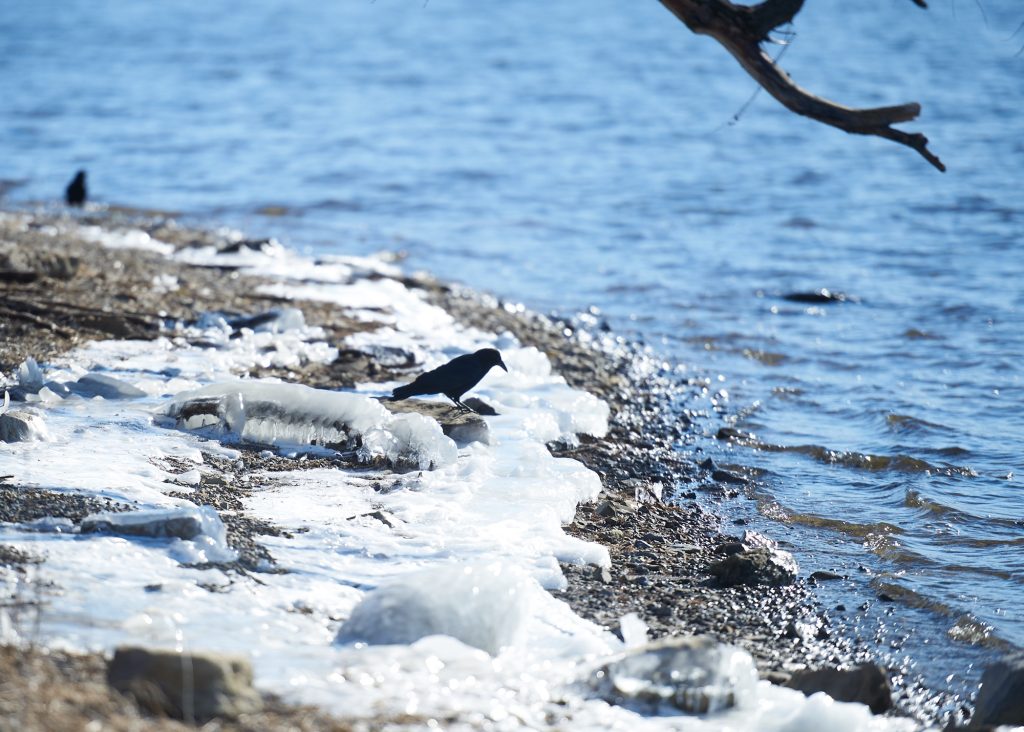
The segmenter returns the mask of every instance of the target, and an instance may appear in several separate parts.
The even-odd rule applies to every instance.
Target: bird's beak
[[[497,365],[507,372],[508,372],[508,369],[502,360],[499,360]]]

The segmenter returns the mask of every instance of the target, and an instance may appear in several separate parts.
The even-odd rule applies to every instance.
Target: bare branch
[[[896,106],[861,109],[850,108],[817,96],[797,85],[759,46],[773,28],[791,21],[802,6],[804,0],[767,0],[755,6],[737,6],[727,0],[659,0],[694,33],[712,37],[730,52],[753,79],[777,100],[793,112],[851,133],[882,137],[913,148],[938,170],[945,172],[945,167],[941,160],[927,149],[928,141],[922,133],[909,133],[895,129],[891,125],[913,120],[920,114],[920,104],[909,103]]]

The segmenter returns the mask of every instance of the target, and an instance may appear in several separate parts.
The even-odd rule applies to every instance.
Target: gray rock
[[[198,509],[186,507],[171,509],[159,509],[114,513],[98,513],[86,517],[82,520],[80,528],[81,533],[107,532],[121,535],[138,536],[157,538],[177,538],[191,540],[203,533],[203,521]]]
[[[382,405],[393,413],[405,413],[414,412],[432,418],[439,423],[444,434],[454,441],[460,447],[476,442],[490,445],[491,437],[487,423],[480,415],[461,411],[444,403],[412,399],[398,402],[382,401]]]
[[[890,683],[887,676],[875,663],[865,663],[850,669],[826,668],[796,671],[785,685],[809,695],[818,692],[824,692],[837,701],[861,703],[867,705],[874,714],[881,714],[893,708]]]
[[[739,697],[752,693],[757,680],[757,674],[749,655],[737,648],[722,644],[707,636],[667,637],[658,641],[631,649],[616,659],[598,668],[588,679],[589,686],[602,698],[611,703],[633,707],[647,713],[656,713],[662,706],[667,705],[688,713],[701,714],[723,710],[735,705]]]
[[[760,548],[735,553],[710,565],[709,570],[721,586],[746,585],[767,585],[778,586],[790,584],[795,580],[798,570],[798,566],[794,558],[788,552]]]
[[[43,419],[38,415],[24,411],[10,411],[0,414],[0,442],[12,443],[45,438],[47,433]]]
[[[90,373],[83,376],[76,381],[68,385],[73,392],[84,397],[90,397],[99,396],[105,399],[128,399],[148,396],[145,392],[121,380],[102,374]]]
[[[133,647],[118,648],[108,667],[107,680],[112,687],[134,698],[145,710],[177,719],[202,722],[219,717],[234,718],[241,714],[256,712],[262,708],[262,699],[252,686],[253,676],[249,661],[241,657],[207,653],[186,654]]]
[[[988,725],[1024,725],[1024,652],[1017,651],[988,666],[983,673],[981,687],[976,702],[975,714],[971,722],[972,727]]]

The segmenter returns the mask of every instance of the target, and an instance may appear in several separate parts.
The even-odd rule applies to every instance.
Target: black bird
[[[65,193],[66,203],[71,206],[82,206],[86,200],[87,196],[86,181],[86,170],[79,170],[72,181],[67,187]]]
[[[499,366],[507,372],[508,370],[498,350],[491,348],[484,348],[473,353],[459,356],[444,365],[420,375],[412,383],[395,388],[392,393],[391,401],[399,401],[414,396],[442,393],[450,399],[461,409],[468,411],[476,411],[461,402],[461,397],[472,388],[495,366]]]

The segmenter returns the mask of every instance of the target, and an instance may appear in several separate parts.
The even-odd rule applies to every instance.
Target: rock
[[[775,685],[784,686],[789,682],[792,677],[792,675],[788,672],[780,670],[773,670],[763,673],[762,677],[766,680]]]
[[[10,411],[0,414],[0,442],[13,443],[47,438],[48,434],[43,419],[35,414],[23,411]]]
[[[612,580],[611,572],[609,567],[600,567],[596,566],[591,569],[591,576],[596,580],[604,584],[610,584]]]
[[[444,403],[419,400],[407,400],[398,402],[383,401],[380,403],[393,413],[418,413],[436,420],[440,425],[444,434],[454,441],[460,448],[475,441],[490,445],[491,437],[487,422],[478,414],[462,412]]]
[[[655,713],[664,703],[686,712],[700,714],[719,711],[734,706],[740,697],[752,694],[757,681],[757,674],[750,656],[744,650],[722,644],[707,636],[666,638],[630,649],[616,659],[598,668],[591,676],[588,683],[600,697],[611,703],[643,708],[644,712]]]
[[[800,691],[809,696],[817,692],[824,692],[837,701],[862,703],[868,706],[874,714],[881,714],[893,708],[889,678],[875,663],[865,663],[850,669],[825,668],[795,671],[786,686]]]
[[[745,530],[741,539],[743,546],[748,549],[765,549],[774,550],[778,549],[778,544],[770,538],[758,532],[750,530]]]
[[[987,725],[1024,725],[1024,652],[1017,651],[988,666],[983,673],[980,691],[977,698],[975,713],[970,726],[975,727]]]
[[[73,392],[81,396],[88,397],[100,396],[105,399],[126,399],[143,397],[148,396],[145,392],[123,381],[103,374],[89,373],[79,379],[75,382],[68,385]]]
[[[157,538],[176,538],[191,540],[203,533],[204,528],[202,516],[197,508],[182,507],[174,509],[160,509],[115,513],[100,513],[87,516],[82,520],[80,529],[83,534],[100,532]]]
[[[798,570],[797,562],[788,552],[760,548],[735,553],[710,565],[709,570],[721,586],[746,585],[755,585],[764,584],[778,586],[790,584],[795,580]]]
[[[118,648],[107,669],[107,682],[115,689],[134,698],[144,710],[178,719],[202,722],[219,717],[234,718],[242,714],[256,712],[262,708],[262,699],[252,686],[253,674],[249,661],[241,657],[207,653],[188,654],[131,647]]]
[[[721,469],[716,469],[711,472],[711,477],[715,482],[739,485],[743,485],[749,482],[745,477],[727,470]]]
[[[826,304],[840,302],[844,302],[849,299],[846,294],[839,292],[833,292],[826,288],[822,288],[818,290],[809,292],[794,292],[783,295],[782,298],[787,301],[808,304]]]
[[[844,579],[844,576],[828,571],[819,570],[814,572],[810,575],[810,579],[817,581],[830,581]]]

